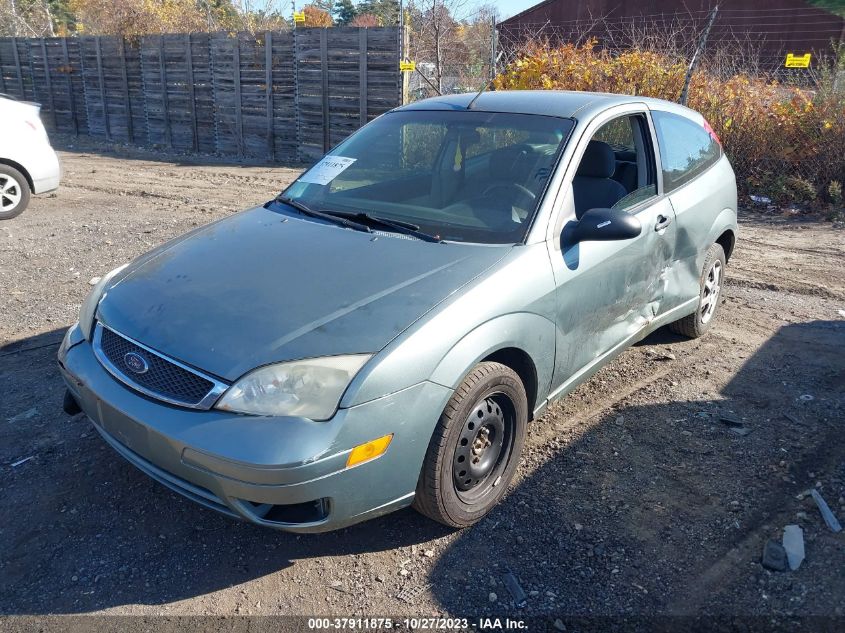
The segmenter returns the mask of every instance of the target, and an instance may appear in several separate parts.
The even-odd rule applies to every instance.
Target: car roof
[[[674,103],[659,99],[618,94],[551,90],[517,90],[515,91],[489,91],[481,93],[473,104],[472,110],[486,112],[502,112],[588,119],[602,111],[614,106],[635,103],[645,103],[649,108],[675,112],[687,117],[694,115],[694,111]],[[478,93],[464,93],[430,98],[399,107],[395,110],[465,110]]]

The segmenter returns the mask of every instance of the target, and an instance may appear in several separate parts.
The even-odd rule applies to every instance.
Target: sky
[[[540,2],[542,0],[496,0],[489,3],[495,5],[498,9],[500,19],[505,19],[514,15]]]
[[[474,5],[479,6],[485,4],[492,4],[498,8],[498,15],[499,19],[506,19],[542,1],[543,0],[471,0],[466,6],[467,10]],[[292,6],[291,0],[271,0],[270,5],[277,5],[283,14],[290,11]],[[304,6],[310,0],[295,0],[296,7]],[[261,2],[253,2],[254,5],[259,5]],[[241,0],[242,5],[245,0]],[[353,0],[356,4],[358,0]]]

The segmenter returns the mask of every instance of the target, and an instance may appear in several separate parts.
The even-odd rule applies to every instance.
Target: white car
[[[32,193],[39,194],[56,189],[59,185],[61,173],[58,157],[50,144],[48,136],[39,116],[40,105],[19,100],[0,93],[0,220],[11,219],[22,213],[28,204]]]

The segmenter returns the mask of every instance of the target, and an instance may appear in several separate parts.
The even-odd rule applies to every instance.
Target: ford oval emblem
[[[124,355],[123,360],[128,369],[137,374],[143,374],[147,372],[149,368],[149,364],[145,358],[136,352],[129,352]]]

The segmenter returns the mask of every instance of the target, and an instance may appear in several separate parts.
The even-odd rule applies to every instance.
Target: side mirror
[[[593,208],[584,213],[578,222],[572,227],[571,232],[567,237],[567,241],[573,244],[585,241],[610,241],[631,239],[640,235],[642,231],[642,224],[637,217],[621,210],[606,208]]]

